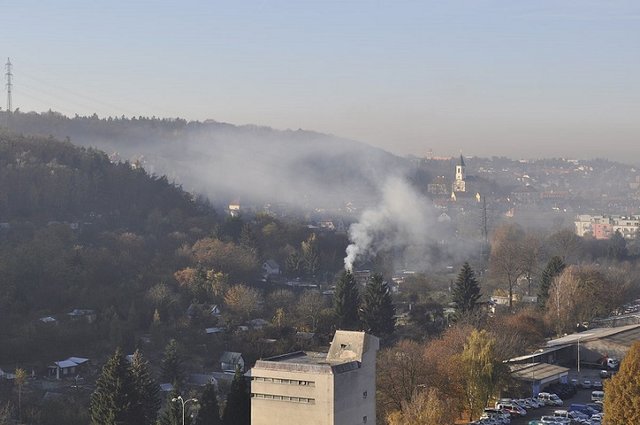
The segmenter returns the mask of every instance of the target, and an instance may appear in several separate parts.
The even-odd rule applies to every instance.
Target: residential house
[[[190,374],[188,381],[190,385],[199,386],[204,386],[208,384],[211,384],[217,387],[218,383],[213,373],[202,373],[200,374]]]
[[[92,323],[96,320],[97,316],[96,312],[94,310],[86,309],[75,309],[70,312],[66,314],[72,320],[84,320],[88,323]]]
[[[62,378],[60,377],[67,377],[76,375],[80,373],[89,363],[89,359],[85,358],[77,357],[71,357],[60,361],[54,362],[54,364],[48,367],[49,376],[55,376],[57,380]]]
[[[266,278],[272,276],[276,276],[280,274],[280,268],[279,264],[272,259],[268,259],[270,260],[265,261],[262,265],[263,276]]]
[[[220,358],[220,365],[222,371],[235,371],[239,367],[242,372],[244,371],[245,363],[241,353],[237,352],[229,352],[225,351]]]

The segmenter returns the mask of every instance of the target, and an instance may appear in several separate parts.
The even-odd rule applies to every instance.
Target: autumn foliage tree
[[[496,395],[500,382],[506,375],[505,366],[496,356],[496,340],[484,330],[480,331],[474,330],[470,334],[461,356],[462,364],[465,376],[464,385],[466,400],[466,406],[471,418],[478,417],[492,396]]]
[[[401,410],[392,412],[387,418],[388,425],[440,425],[453,423],[456,417],[455,412],[449,404],[447,399],[442,396],[436,388],[428,389],[417,389],[409,402],[403,401]]]
[[[262,298],[259,292],[255,289],[242,284],[238,284],[230,287],[225,294],[224,301],[227,308],[239,318],[243,320],[249,320],[254,313],[260,311]]]
[[[619,371],[609,380],[605,382],[605,386],[604,411],[606,412],[603,423],[605,425],[619,425],[640,424],[640,342],[635,342],[621,363]]]
[[[590,321],[594,317],[606,315],[622,303],[629,291],[629,281],[615,271],[610,272],[595,265],[587,265],[577,266],[573,265],[566,268],[552,283],[547,302],[547,317],[555,326],[558,335],[575,330],[575,325]]]

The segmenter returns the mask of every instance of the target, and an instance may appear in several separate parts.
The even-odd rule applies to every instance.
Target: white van
[[[591,401],[594,402],[603,402],[604,398],[604,392],[602,391],[592,391],[591,396]]]
[[[536,398],[544,403],[545,405],[550,406],[561,406],[563,405],[563,401],[555,394],[551,393],[542,392],[538,394]]]

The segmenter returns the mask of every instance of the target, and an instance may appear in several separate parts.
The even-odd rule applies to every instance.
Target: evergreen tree
[[[250,425],[251,420],[250,407],[250,397],[245,379],[239,368],[237,368],[227,399],[223,415],[223,425]]]
[[[170,383],[177,387],[179,387],[183,379],[183,374],[181,361],[178,344],[176,340],[172,339],[167,345],[164,351],[164,355],[162,360],[161,373],[161,379],[162,383]]]
[[[123,355],[119,347],[104,366],[101,374],[96,383],[96,390],[91,394],[90,407],[90,416],[92,425],[133,425],[137,423],[133,421],[132,414],[132,403],[135,399],[133,385],[127,362]]]
[[[367,331],[377,336],[385,336],[390,334],[394,331],[395,325],[395,309],[393,305],[388,285],[380,274],[374,274],[366,286],[360,311],[360,316],[363,328]]]
[[[605,382],[605,386],[604,411],[606,412],[605,423],[609,425],[619,425],[640,424],[640,342],[635,342],[630,349],[621,363],[619,371],[609,380]]]
[[[215,385],[211,384],[207,384],[200,398],[199,397],[200,407],[196,420],[196,425],[222,425],[222,420],[220,416],[220,412]]]
[[[166,406],[158,421],[158,425],[182,425],[183,413],[183,404],[176,398],[180,395],[176,389],[170,392],[166,402]],[[191,425],[192,421],[188,409],[184,413],[185,425]],[[189,409],[190,405],[185,405],[184,408]]]
[[[153,379],[148,361],[144,359],[140,351],[136,350],[133,356],[130,368],[134,392],[133,403],[133,411],[134,423],[142,425],[153,425],[155,424],[160,406],[159,387],[157,382]]]
[[[538,293],[538,305],[541,309],[545,307],[549,296],[549,292],[554,278],[560,275],[566,266],[566,265],[560,256],[555,256],[550,259],[541,276],[541,281]]]
[[[334,297],[334,307],[337,320],[337,326],[341,329],[354,329],[358,328],[358,310],[360,302],[360,297],[355,278],[350,271],[344,271],[336,285]]]
[[[474,310],[477,302],[481,295],[480,292],[480,288],[475,277],[475,274],[468,262],[465,262],[462,267],[457,277],[453,291],[453,302],[455,303],[458,313],[463,314]]]
[[[626,244],[626,240],[619,230],[616,230],[609,241],[607,252],[608,257],[620,261],[627,259],[628,253]]]

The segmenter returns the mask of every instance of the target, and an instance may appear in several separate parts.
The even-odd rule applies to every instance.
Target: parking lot
[[[564,407],[555,407],[547,406],[536,409],[532,409],[527,412],[527,416],[519,418],[513,418],[510,425],[527,425],[529,421],[537,419],[544,415],[552,415],[554,410],[566,408],[573,403],[591,403],[591,389],[579,389],[573,397],[567,400],[564,400]]]

